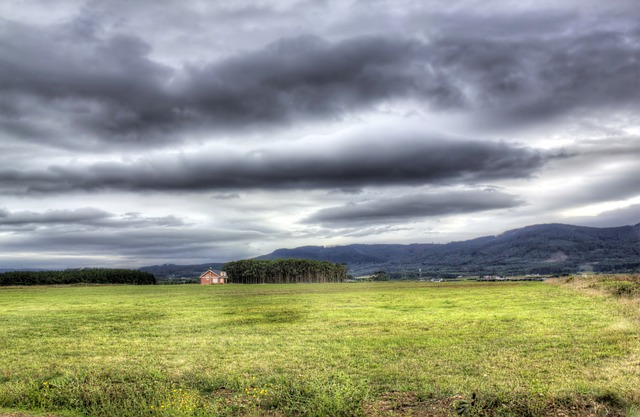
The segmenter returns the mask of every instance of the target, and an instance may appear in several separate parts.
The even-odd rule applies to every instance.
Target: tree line
[[[41,285],[74,284],[82,283],[93,284],[120,284],[151,285],[156,284],[156,279],[151,273],[136,270],[120,269],[93,268],[91,269],[73,269],[54,271],[15,271],[0,273],[0,286],[19,285]]]
[[[305,259],[279,259],[275,260],[242,260],[226,263],[223,268],[227,273],[229,282],[234,283],[258,284],[267,283],[315,283],[344,282],[347,277],[347,267],[343,264],[337,264],[326,261],[321,261]]]

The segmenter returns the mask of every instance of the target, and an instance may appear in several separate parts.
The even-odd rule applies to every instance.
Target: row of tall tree
[[[115,269],[93,268],[91,269],[73,269],[53,271],[15,271],[0,273],[0,286],[19,285],[46,285],[87,283],[96,284],[132,284],[141,285],[156,284],[156,279],[151,273],[136,270],[122,269]]]
[[[326,261],[321,261],[305,259],[279,259],[275,260],[242,260],[226,263],[223,270],[227,272],[229,282],[234,283],[258,284],[267,283],[315,283],[344,282],[347,277],[347,267],[343,264],[337,264]]]

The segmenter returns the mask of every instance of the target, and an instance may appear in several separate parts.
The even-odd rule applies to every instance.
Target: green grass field
[[[128,416],[295,415],[637,415],[640,398],[640,327],[636,316],[630,315],[620,303],[607,296],[580,292],[568,286],[545,283],[393,283],[196,286],[95,286],[0,288],[0,409],[69,415]]]

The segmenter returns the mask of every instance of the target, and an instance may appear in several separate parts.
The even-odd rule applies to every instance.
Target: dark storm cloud
[[[390,35],[362,36],[331,42],[313,36],[285,37],[262,48],[242,52],[204,64],[182,64],[171,68],[150,59],[151,43],[133,34],[105,32],[97,21],[79,19],[66,25],[35,27],[4,20],[0,28],[0,37],[5,40],[0,51],[0,98],[0,125],[16,135],[46,142],[61,142],[71,129],[76,136],[119,142],[165,141],[195,129],[207,127],[223,130],[295,123],[303,119],[338,118],[386,100],[417,98],[439,110],[456,108],[490,115],[492,120],[504,123],[549,118],[571,110],[638,103],[639,27],[605,25],[587,31],[563,15],[567,30],[532,34],[532,19],[543,22],[554,14],[541,14],[526,19],[527,36],[511,36],[514,28],[486,34],[491,19],[467,16],[462,31],[459,24],[434,30],[427,40],[411,36],[401,37]],[[24,117],[31,112],[43,117]],[[513,17],[514,25],[523,17]]]
[[[522,204],[515,196],[495,191],[465,190],[467,191],[445,191],[394,197],[322,209],[315,213],[305,220],[306,223],[317,223],[326,226],[333,226],[342,227],[363,224],[373,224],[403,222],[408,220],[429,217],[435,217],[516,207]]]
[[[168,133],[206,126],[221,128],[292,122],[299,117],[339,117],[345,112],[388,98],[405,96],[419,86],[412,64],[418,58],[416,42],[396,39],[362,38],[332,44],[311,36],[283,39],[260,49],[201,66],[187,65],[181,70],[167,68],[149,59],[150,45],[132,35],[102,35],[98,27],[83,28],[80,33],[74,24],[55,27],[35,28],[7,21],[2,27],[0,35],[8,43],[0,52],[0,91],[5,98],[1,100],[0,124],[17,135],[46,141],[52,139],[46,133],[46,117],[63,116],[58,136],[71,129],[96,135],[101,139],[130,141],[161,140]],[[27,107],[44,114],[44,120],[23,118]],[[424,79],[422,90],[443,88]]]
[[[66,166],[51,166],[46,169],[0,170],[0,192],[7,194],[42,193],[107,190],[146,191],[229,190],[246,189],[337,189],[384,185],[414,185],[457,182],[472,183],[503,178],[518,178],[529,177],[547,162],[550,155],[530,148],[513,146],[503,142],[480,142],[439,136],[417,138],[356,138],[326,145],[312,142],[254,150],[248,153],[180,156],[140,160],[130,163],[101,163],[85,166],[74,164]]]
[[[199,68],[192,68],[188,70],[182,93],[187,95],[191,101],[193,110],[201,113],[203,117],[211,115],[240,123],[255,122],[290,122],[299,118],[314,117],[340,117],[346,112],[362,108],[383,100],[420,94],[445,103],[459,104],[458,90],[443,78],[427,77],[417,65],[423,61],[424,45],[418,41],[380,37],[363,37],[331,43],[310,35],[295,38],[282,39],[269,45],[264,49],[251,52]]]
[[[34,230],[38,228],[56,228],[60,226],[67,228],[75,226],[98,228],[114,228],[118,229],[127,228],[156,227],[175,227],[186,226],[183,221],[174,216],[154,217],[145,217],[137,213],[126,213],[122,215],[118,215],[94,208],[82,208],[74,210],[48,210],[41,212],[28,211],[12,212],[5,209],[0,209],[0,230],[13,231]]]
[[[76,22],[65,26],[47,27],[32,27],[4,20],[0,26],[0,37],[6,40],[0,50],[0,90],[3,96],[3,126],[15,122],[14,130],[18,129],[26,114],[42,111],[38,106],[60,111],[67,117],[62,128],[71,129],[83,128],[99,135],[111,134],[125,131],[131,136],[150,126],[156,128],[165,124],[165,118],[170,115],[157,107],[165,98],[163,87],[172,70],[146,59],[151,47],[135,36],[123,34],[101,37],[99,28],[86,24],[79,28]],[[37,124],[30,127],[36,135],[42,127]],[[25,104],[35,108],[25,110]],[[23,134],[31,133],[26,127]]]
[[[466,98],[471,107],[482,107],[480,114],[490,118],[489,122],[521,125],[522,122],[548,120],[574,110],[599,108],[610,110],[610,106],[636,105],[640,90],[638,75],[640,47],[633,34],[603,31],[594,33],[564,35],[555,39],[498,39],[458,36],[444,37],[432,45],[431,64],[446,70],[450,77],[466,87]]]

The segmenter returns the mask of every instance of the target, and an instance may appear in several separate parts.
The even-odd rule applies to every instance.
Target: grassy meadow
[[[628,306],[609,296],[570,285],[533,282],[472,283],[383,282],[379,283],[198,286],[80,286],[0,288],[0,411],[11,412],[49,413],[58,416],[359,415],[531,415],[638,415],[640,400],[640,325]]]

